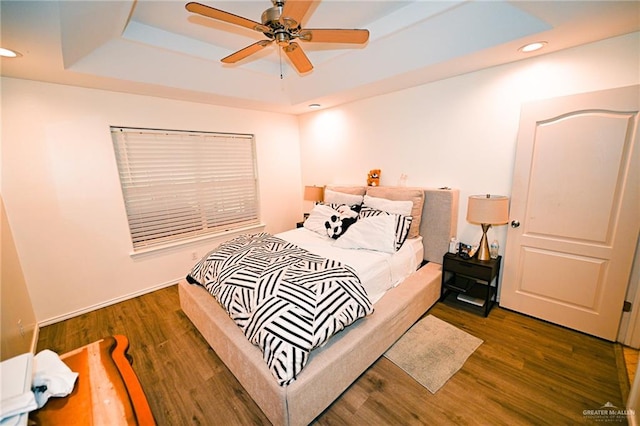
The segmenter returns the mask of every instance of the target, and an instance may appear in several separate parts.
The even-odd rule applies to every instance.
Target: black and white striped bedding
[[[291,243],[266,233],[243,235],[223,244],[208,254],[194,266],[187,278],[190,282],[203,285],[222,305],[252,343],[258,346],[262,351],[264,359],[281,386],[291,383],[298,375],[306,363],[311,350],[322,345],[333,335],[358,319],[373,312],[373,307],[360,281],[351,267],[311,253]]]

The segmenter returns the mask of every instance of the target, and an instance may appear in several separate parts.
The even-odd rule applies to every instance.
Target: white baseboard
[[[42,327],[60,322],[83,314],[127,300],[165,288],[178,283],[182,278],[172,280],[152,287],[106,301],[81,309],[40,321],[37,326]]]

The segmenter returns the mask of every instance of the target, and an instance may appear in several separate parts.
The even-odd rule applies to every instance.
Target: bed
[[[457,190],[392,187],[326,187],[336,193],[357,194],[397,201],[413,200],[411,232],[407,240],[422,241],[417,270],[404,275],[401,283],[394,283],[382,297],[376,296],[372,314],[359,319],[332,337],[327,343],[311,352],[304,368],[293,380],[284,385],[278,382],[265,362],[261,350],[250,342],[222,306],[203,286],[183,281],[179,283],[180,306],[183,311],[273,424],[278,425],[308,425],[343,392],[437,301],[440,295],[441,261],[450,240],[456,233],[459,194]],[[308,231],[303,229],[290,231],[275,236],[298,243],[298,235]],[[407,243],[401,247],[415,247]]]

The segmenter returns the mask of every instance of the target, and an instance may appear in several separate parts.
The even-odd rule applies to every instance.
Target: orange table
[[[125,336],[115,335],[98,341],[64,354],[59,357],[73,371],[79,374],[72,393],[66,397],[51,397],[42,409],[30,413],[31,425],[155,425],[155,421],[142,388],[135,373],[131,367],[127,353],[129,342]]]

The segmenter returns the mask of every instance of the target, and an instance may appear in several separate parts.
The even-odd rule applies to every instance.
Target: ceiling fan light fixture
[[[518,50],[524,53],[528,53],[536,51],[542,49],[548,43],[545,41],[537,41],[539,42],[535,42],[527,44],[519,48]]]

